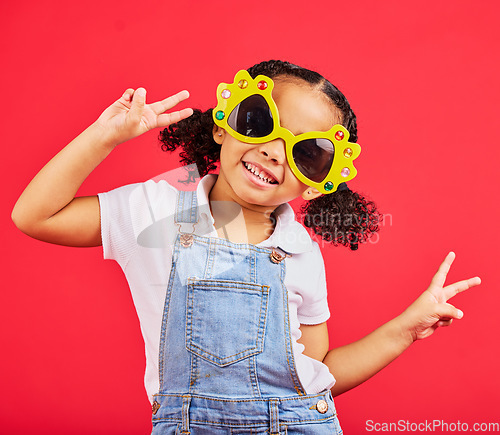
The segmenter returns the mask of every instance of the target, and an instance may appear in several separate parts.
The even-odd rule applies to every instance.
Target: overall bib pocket
[[[186,329],[186,346],[187,350],[214,364],[223,367],[234,363],[250,356],[262,353],[264,346],[264,336],[266,321],[269,287],[264,285],[234,281],[217,280],[189,278],[187,288]]]

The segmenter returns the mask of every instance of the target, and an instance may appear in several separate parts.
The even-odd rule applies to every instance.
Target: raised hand
[[[136,90],[132,89],[127,89],[122,96],[102,113],[95,124],[101,129],[105,139],[115,145],[136,137],[152,129],[159,127],[164,127],[188,117],[193,113],[192,109],[188,108],[168,113],[164,113],[189,97],[188,91],[184,90],[163,100],[150,104],[146,104],[146,91],[143,87]]]
[[[433,278],[428,289],[421,294],[403,313],[378,328],[366,336],[352,343],[330,350],[323,361],[334,375],[337,381],[331,390],[334,396],[342,393],[362,383],[386,366],[404,352],[414,341],[428,337],[439,327],[450,325],[453,319],[459,319],[463,317],[463,313],[447,301],[460,292],[480,284],[481,280],[477,277],[461,281],[445,286],[445,280],[456,255],[451,251],[446,257]]]
[[[74,198],[84,179],[109,155],[115,146],[156,127],[163,127],[192,115],[192,109],[185,109],[168,113],[163,113],[189,97],[188,91],[182,91],[161,101],[151,104],[146,104],[146,89],[140,88],[135,91],[131,89],[126,90],[122,97],[105,110],[94,123],[72,141],[45,165],[29,184],[17,202],[12,214],[12,218],[19,229],[32,237],[52,243],[74,246],[96,246],[101,244],[100,227],[100,209],[97,196]]]
[[[447,302],[447,301],[459,293],[482,283],[479,277],[472,278],[461,281],[445,286],[446,277],[455,258],[455,254],[450,251],[434,276],[428,289],[421,294],[400,316],[404,326],[411,335],[413,341],[431,336],[438,327],[450,325],[454,319],[461,319],[463,316],[463,312]]]

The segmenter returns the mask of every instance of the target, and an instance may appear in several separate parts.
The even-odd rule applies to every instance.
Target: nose
[[[259,152],[263,155],[268,159],[277,164],[282,164],[286,161],[285,142],[281,139],[277,138],[275,140],[261,144],[259,147]]]

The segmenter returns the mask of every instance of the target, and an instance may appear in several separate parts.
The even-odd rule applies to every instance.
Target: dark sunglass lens
[[[294,161],[301,173],[309,179],[315,182],[320,182],[324,180],[328,173],[332,165],[334,157],[334,144],[328,139],[318,138],[320,139],[309,139],[297,142],[293,148],[292,153]]]
[[[234,130],[240,134],[247,137],[264,137],[270,134],[273,129],[273,120],[271,112],[267,102],[261,95],[252,95],[244,100],[235,107],[228,118],[228,125]]]

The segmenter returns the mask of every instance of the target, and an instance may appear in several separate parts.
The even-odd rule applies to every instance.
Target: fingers
[[[134,94],[134,89],[130,88],[123,93],[123,94],[121,98],[122,99],[126,102],[130,102],[132,98],[133,92]]]
[[[431,282],[434,285],[441,287],[443,287],[446,279],[446,277],[455,258],[455,252],[449,252],[445,259],[434,276]]]
[[[437,322],[437,326],[440,327],[444,327],[452,325],[453,319],[448,319],[450,320],[441,320]]]
[[[145,104],[146,100],[146,90],[143,88],[138,88],[131,96],[132,100],[131,107],[129,113],[129,117],[133,120],[138,122],[141,118],[144,111]]]
[[[182,110],[166,114],[162,114],[158,116],[157,121],[158,119],[158,127],[165,127],[171,124],[175,123],[192,115],[194,111],[190,108],[182,109]]]
[[[478,276],[470,279],[463,280],[449,285],[443,288],[444,294],[445,299],[448,300],[460,292],[464,291],[481,284],[481,280]]]
[[[439,321],[436,322],[436,326],[441,327],[445,327],[451,325],[454,319],[459,319],[463,318],[463,312],[459,309],[450,304],[442,304],[437,310],[439,317]]]
[[[189,93],[187,90],[183,90],[161,101],[154,103],[150,105],[151,109],[158,115],[159,115],[168,110],[174,107],[181,102],[189,98]],[[177,121],[172,121],[175,122]]]

